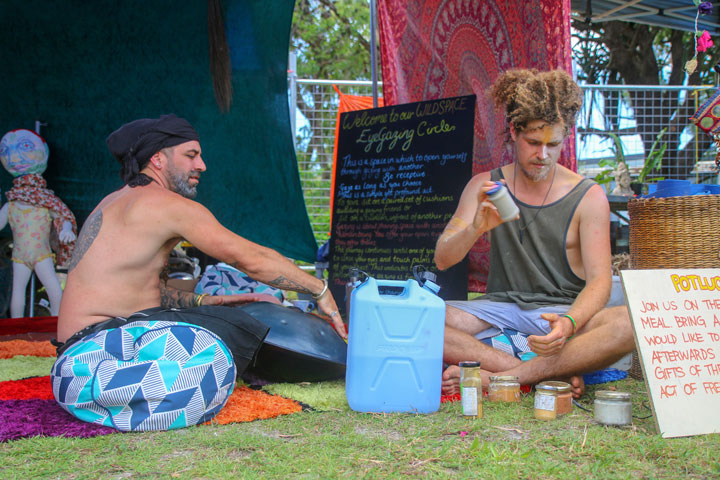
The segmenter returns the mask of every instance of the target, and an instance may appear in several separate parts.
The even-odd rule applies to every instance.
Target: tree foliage
[[[592,84],[661,85],[705,85],[715,83],[713,68],[720,58],[717,48],[697,55],[697,70],[688,76],[685,70],[686,62],[695,55],[695,38],[694,33],[627,22],[615,21],[591,24],[574,19],[573,24],[575,38],[573,55],[581,70],[579,77]],[[626,102],[633,111],[646,153],[650,152],[661,131],[666,128],[666,151],[662,174],[666,176],[687,176],[694,166],[695,158],[693,148],[682,148],[681,136],[697,106],[695,98],[682,92],[666,90],[657,95],[648,95],[646,91],[629,91],[625,94],[616,91],[604,94],[606,129],[616,134],[631,133],[621,131],[619,121],[619,110],[621,102]],[[701,151],[710,146],[710,137],[702,134],[699,138]]]
[[[291,48],[297,54],[297,74],[300,79],[338,80],[369,80],[371,75],[370,13],[368,0],[296,0],[291,35]],[[321,182],[330,179],[333,143],[325,133],[334,127],[334,116],[322,118],[316,114],[320,111],[332,111],[337,109],[337,96],[326,87],[299,85],[297,100],[299,109],[308,121],[308,128],[300,132],[298,142],[309,147],[298,153],[299,161],[312,162],[319,172]]]
[[[296,0],[291,35],[291,48],[297,52],[298,60],[298,74],[300,78],[358,80],[367,80],[370,76],[370,25],[369,2],[365,0]]]

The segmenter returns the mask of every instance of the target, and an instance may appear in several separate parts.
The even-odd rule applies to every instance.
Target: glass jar
[[[535,385],[536,392],[534,402],[534,410],[535,418],[542,420],[553,420],[559,415],[563,415],[571,412],[572,408],[571,387],[569,383],[557,381],[545,381]]]
[[[597,422],[604,425],[612,425],[616,426],[629,425],[632,423],[632,411],[631,394],[626,392],[601,390],[596,392],[594,406],[594,417]]]
[[[483,414],[482,403],[482,379],[480,375],[480,362],[472,361],[459,362],[461,370],[461,375],[460,379],[462,412],[463,416],[478,418],[482,418]]]
[[[490,376],[490,383],[488,387],[489,401],[494,402],[520,402],[520,388],[519,377],[515,376]]]

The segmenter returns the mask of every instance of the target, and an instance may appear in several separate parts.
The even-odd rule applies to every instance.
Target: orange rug
[[[6,359],[11,358],[17,355],[24,355],[42,357],[54,357],[56,354],[56,348],[48,341],[34,342],[36,341],[21,340],[17,340],[4,341],[0,342],[0,359]]]
[[[259,390],[254,390],[246,386],[239,386],[234,390],[225,406],[214,418],[205,424],[219,424],[223,425],[231,423],[253,421],[253,420],[273,418],[280,415],[295,413],[299,412],[303,409],[298,402],[276,395],[271,395]]]

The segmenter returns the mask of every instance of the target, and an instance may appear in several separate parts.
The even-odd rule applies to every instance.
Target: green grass
[[[362,478],[471,478],[475,479],[536,478],[720,478],[720,434],[670,439],[663,439],[656,433],[653,418],[635,419],[632,426],[616,428],[595,424],[591,414],[575,407],[572,414],[551,422],[541,422],[533,418],[533,398],[528,396],[518,405],[484,403],[484,418],[476,420],[463,419],[459,403],[443,404],[438,413],[427,415],[399,414],[364,414],[342,409],[304,412],[269,420],[222,426],[205,426],[160,433],[119,434],[89,439],[33,438],[0,444],[0,479],[63,478]],[[611,386],[633,393],[633,416],[649,416],[644,383],[629,379],[610,384],[590,387],[581,404],[591,409],[594,390]]]

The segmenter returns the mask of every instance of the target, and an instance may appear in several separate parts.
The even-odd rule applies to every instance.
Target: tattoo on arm
[[[70,261],[68,267],[68,272],[72,271],[79,263],[96,238],[102,225],[102,210],[99,210],[90,215],[84,224],[80,232],[78,240],[75,247]]]
[[[308,288],[294,281],[287,279],[282,276],[280,276],[275,279],[271,281],[265,282],[267,285],[278,288],[283,290],[287,290],[294,291],[298,293],[307,293],[312,294],[313,292]],[[242,270],[237,262],[230,263],[230,265],[238,270]]]
[[[294,291],[300,293],[308,293],[312,294],[312,291],[306,287],[298,283],[281,276],[271,281],[267,282],[268,285],[285,290],[289,290]]]
[[[161,306],[164,308],[189,308],[197,306],[195,302],[196,296],[191,292],[186,292],[170,287],[161,282],[160,286]]]

